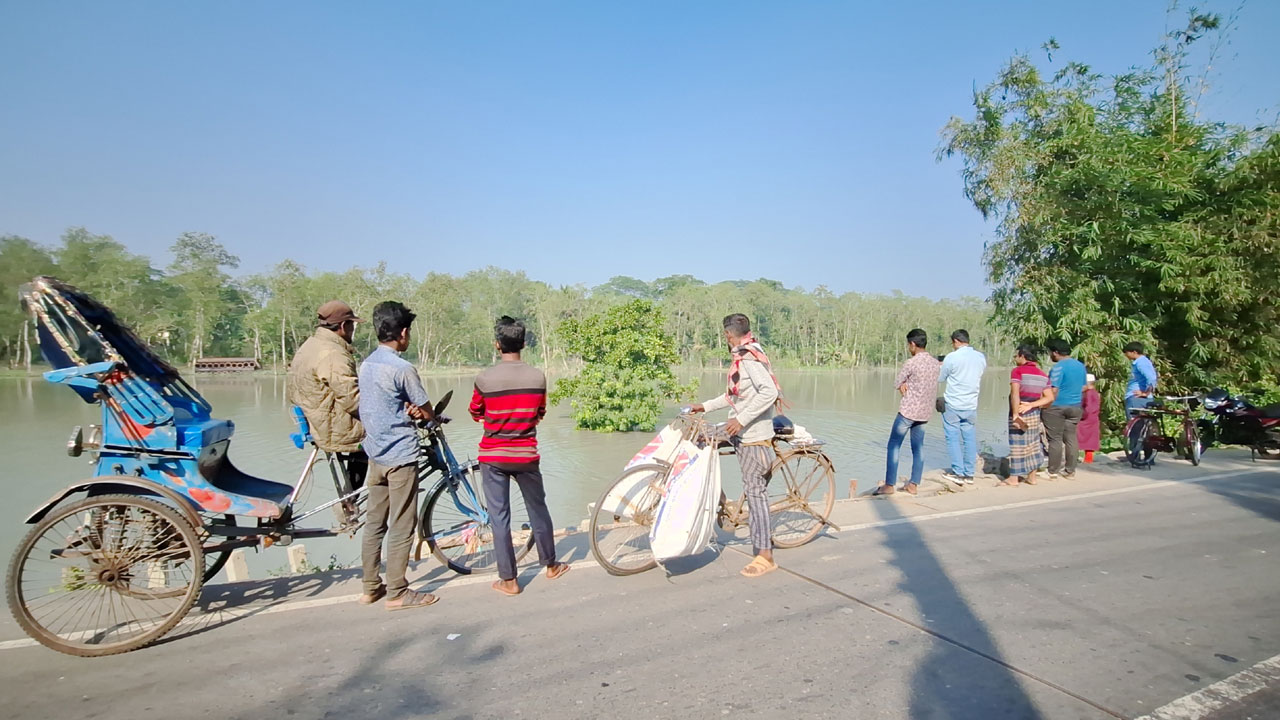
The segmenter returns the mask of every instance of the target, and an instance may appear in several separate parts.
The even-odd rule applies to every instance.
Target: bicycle
[[[630,467],[607,487],[591,508],[590,545],[593,556],[610,574],[622,576],[644,572],[658,565],[649,548],[649,535],[660,500],[671,478],[671,464],[661,460]],[[798,547],[810,541],[826,526],[836,527],[828,520],[835,498],[834,467],[822,449],[822,441],[795,443],[788,435],[778,434],[772,444],[776,458],[768,473],[772,480],[781,475],[783,483],[771,483],[769,501],[771,531],[774,546],[783,549]],[[681,428],[683,437],[702,447],[715,442],[720,457],[736,453],[732,446],[720,446],[724,439],[715,432],[720,426],[709,425],[702,417],[683,412],[672,425]],[[723,530],[735,531],[748,525],[748,508],[743,495],[731,502],[722,493],[716,520]],[[628,502],[624,513],[608,510],[606,500],[616,488],[620,490],[614,496],[627,496],[625,489],[642,488]]]
[[[1126,426],[1124,433],[1126,458],[1134,468],[1147,468],[1154,464],[1156,452],[1175,452],[1191,462],[1193,466],[1199,466],[1204,446],[1194,412],[1201,402],[1197,396],[1177,396],[1154,399],[1151,405],[1134,411]],[[1166,403],[1185,403],[1185,409],[1173,409],[1166,407]],[[1176,426],[1170,427],[1176,420]]]
[[[497,563],[490,517],[482,491],[478,491],[479,463],[473,459],[461,464],[454,455],[444,435],[442,423],[439,419],[418,424],[419,448],[417,474],[421,487],[430,487],[420,511],[419,540],[415,559],[421,559],[421,547],[424,542],[440,562],[459,574],[467,574],[496,571]],[[534,545],[530,519],[521,493],[515,492],[510,499],[512,538],[517,564]],[[435,417],[439,418],[453,396],[450,390],[435,407]],[[430,485],[431,476],[437,473],[439,477]]]

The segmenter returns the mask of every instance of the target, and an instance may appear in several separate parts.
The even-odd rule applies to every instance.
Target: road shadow
[[[1200,483],[1200,487],[1207,492],[1229,501],[1241,508],[1273,521],[1280,521],[1280,475],[1273,472],[1267,472],[1268,468],[1280,467],[1280,463],[1261,467],[1258,474]]]
[[[1023,686],[1024,679],[1005,666],[1000,650],[983,621],[974,613],[914,523],[901,523],[880,528],[883,546],[890,552],[889,562],[902,574],[899,589],[915,603],[927,632],[935,638],[925,659],[916,668],[911,679],[910,718],[945,718],[959,720],[991,720],[998,718],[1033,720],[1044,717]],[[892,502],[877,502],[872,505],[882,520],[895,520],[905,517]]]
[[[436,660],[454,667],[476,668],[477,672],[467,674],[473,679],[459,687],[456,675],[447,687],[439,687],[440,679],[423,668],[423,636],[415,631],[399,634],[392,639],[377,641],[374,647],[363,645],[359,652],[360,659],[350,668],[345,661],[329,669],[329,677],[320,683],[291,683],[294,689],[273,697],[249,712],[234,714],[229,717],[257,720],[262,717],[351,718],[376,718],[387,720],[444,716],[466,720],[476,717],[470,709],[458,710],[456,705],[471,702],[471,686],[488,678],[477,669],[498,659],[507,652],[503,644],[476,645],[474,639],[480,635],[479,628],[463,626],[437,652]]]
[[[181,640],[261,614],[285,603],[360,593],[361,568],[347,568],[336,570],[239,582],[205,585],[191,611],[178,627],[155,645],[162,645]],[[422,560],[411,560],[408,575],[411,589],[436,592],[464,582],[471,585],[478,578],[497,579],[496,572],[461,575],[438,562],[424,546]],[[588,533],[564,532],[556,538],[557,561],[571,563],[586,559],[590,554]],[[536,549],[531,549],[518,564],[518,576],[521,586],[527,585],[538,577],[542,570]]]

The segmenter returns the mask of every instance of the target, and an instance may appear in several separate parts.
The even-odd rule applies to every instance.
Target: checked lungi
[[[1010,475],[1014,477],[1025,477],[1038,470],[1044,465],[1046,458],[1045,442],[1042,423],[1039,409],[1035,409],[1021,416],[1027,425],[1025,429],[1016,427],[1011,418],[1009,423],[1010,467]]]

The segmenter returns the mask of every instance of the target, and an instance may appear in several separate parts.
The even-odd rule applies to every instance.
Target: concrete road
[[[1147,715],[1168,720],[1280,718],[1280,467],[1223,456],[1197,469],[1165,462],[1163,470],[1139,476],[1105,467],[1074,482],[1010,489],[976,488],[963,494],[840,503],[835,519],[843,528],[799,549],[777,553],[785,569],[753,581],[737,575],[747,559],[738,543],[682,562],[675,570],[614,579],[589,562],[582,535],[565,538],[560,551],[578,565],[565,578],[551,582],[527,569],[525,594],[507,599],[488,589],[489,578],[447,578],[426,562],[418,572],[436,580],[443,601],[430,608],[395,614],[353,603],[351,572],[206,588],[202,613],[158,645],[125,655],[93,660],[71,658],[25,642],[11,621],[0,628],[0,682],[8,718],[374,718],[721,718],[1132,718]]]

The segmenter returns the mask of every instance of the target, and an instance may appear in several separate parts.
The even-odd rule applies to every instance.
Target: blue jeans
[[[943,426],[952,473],[965,477],[974,477],[978,450],[976,438],[976,409],[959,411],[947,408],[943,415]]]
[[[899,413],[892,426],[887,448],[887,463],[885,484],[892,486],[896,484],[900,452],[903,441],[909,431],[912,456],[912,468],[910,482],[918,485],[921,481],[924,465],[923,448],[926,422],[909,420]]]
[[[1146,408],[1151,404],[1152,399],[1148,397],[1127,396],[1124,401],[1126,412],[1126,418],[1131,417],[1135,410]]]

